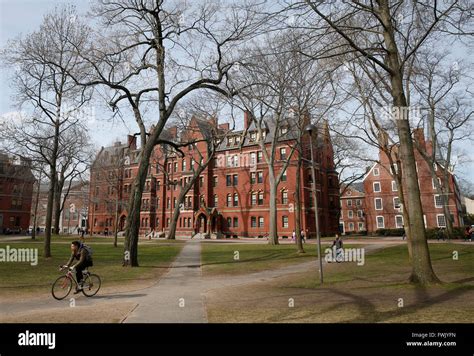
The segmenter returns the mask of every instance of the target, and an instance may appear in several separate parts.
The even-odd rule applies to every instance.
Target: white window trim
[[[435,208],[441,208],[443,207],[441,203],[441,205],[438,205],[436,201],[436,197],[440,197],[440,196],[439,194],[435,194],[434,197],[434,202]]]
[[[396,181],[394,180],[392,180],[392,192],[394,192],[398,191],[397,184],[396,186]]]
[[[373,183],[373,192],[376,193],[380,193],[381,191],[381,183],[378,181],[374,182]],[[379,191],[375,190],[375,185],[378,184],[380,189],[378,190]]]
[[[351,219],[353,218],[353,210],[349,210],[348,213],[348,218]]]
[[[436,179],[432,178],[432,186],[434,190],[436,189],[435,180]],[[441,186],[441,178],[437,177],[439,183]]]
[[[376,216],[376,225],[377,229],[385,228],[384,220],[384,216]],[[382,218],[382,227],[379,227],[378,222],[378,218]]]
[[[401,211],[402,205],[400,201],[400,198],[397,196],[398,197],[393,197],[393,204],[394,210]],[[396,198],[397,199],[399,200],[399,206],[397,209],[395,202]]]
[[[395,227],[398,228],[403,228],[404,224],[404,222],[403,215],[396,215],[395,218]],[[397,222],[397,218],[398,218],[400,217],[402,222],[401,226],[398,226]]]
[[[447,224],[446,218],[444,214],[436,214],[436,217],[437,227],[446,227],[446,222]],[[440,226],[438,218],[441,216],[444,217],[445,221],[445,225],[444,226]]]
[[[382,198],[374,198],[374,206],[375,210],[379,210],[379,211],[383,210],[383,202]],[[376,201],[379,199],[381,202],[381,208],[379,209],[377,209],[377,205]]]
[[[364,231],[365,229],[364,223],[363,222],[359,222],[358,225],[358,231]]]
[[[373,175],[376,176],[380,176],[380,171],[378,167],[374,167],[373,171]],[[377,171],[377,175],[376,173]]]

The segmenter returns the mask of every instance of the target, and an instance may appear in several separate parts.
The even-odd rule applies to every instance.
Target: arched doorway
[[[207,233],[207,218],[205,214],[201,214],[198,216],[197,223],[197,231],[200,233]]]

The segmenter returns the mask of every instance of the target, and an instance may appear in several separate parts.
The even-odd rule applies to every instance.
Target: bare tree
[[[85,86],[99,85],[109,88],[110,104],[115,110],[131,110],[140,132],[140,156],[139,167],[128,206],[128,210],[124,258],[124,265],[138,266],[138,240],[142,195],[153,149],[158,144],[164,127],[180,101],[195,90],[206,90],[216,92],[226,96],[233,92],[225,86],[229,71],[235,62],[229,49],[237,46],[244,39],[253,35],[261,23],[254,10],[256,6],[237,3],[225,8],[223,4],[206,2],[200,4],[172,1],[100,0],[93,12],[104,24],[86,51],[79,52],[93,74],[90,79],[76,81]],[[151,119],[154,129],[149,135],[146,128],[146,114],[147,108],[154,112]]]
[[[412,95],[412,101],[417,100],[424,113],[420,119],[419,125],[423,131],[426,127],[430,144],[425,145],[415,139],[415,147],[429,166],[434,186],[442,200],[442,204],[445,217],[448,237],[452,237],[453,231],[453,221],[449,208],[450,201],[449,196],[454,193],[451,187],[451,178],[454,173],[454,166],[453,157],[456,152],[456,144],[472,142],[471,132],[473,111],[472,104],[473,95],[469,90],[469,84],[461,90],[465,80],[472,80],[469,73],[472,66],[461,61],[453,62],[448,59],[449,52],[440,53],[430,50],[419,54],[412,78],[414,95]],[[458,152],[458,159],[462,153]]]
[[[39,30],[31,33],[23,38],[19,38],[9,42],[7,48],[1,53],[4,61],[15,68],[13,84],[19,109],[28,112],[30,116],[19,125],[12,124],[7,131],[16,133],[8,138],[16,142],[33,155],[40,156],[49,167],[50,185],[48,197],[44,251],[44,257],[51,257],[50,245],[53,219],[54,197],[57,186],[58,160],[61,148],[61,137],[69,128],[79,124],[79,120],[73,115],[89,101],[91,92],[89,88],[79,87],[71,78],[70,73],[79,78],[84,76],[83,67],[78,60],[76,49],[82,47],[88,35],[88,27],[79,21],[74,8],[70,7],[62,7],[46,15]]]
[[[372,66],[374,83],[378,83],[380,79],[386,78],[386,91],[391,97],[393,108],[397,113],[407,114],[409,103],[406,77],[407,67],[420,50],[436,37],[437,41],[443,35],[472,35],[470,28],[473,4],[469,1],[455,0],[447,2],[431,1],[398,2],[394,3],[388,0],[381,0],[366,2],[332,2],[328,4],[321,1],[307,1],[291,6],[306,16],[308,9],[314,14],[314,18],[310,17],[308,26],[314,34],[339,39],[333,45],[329,44],[325,54],[326,58],[333,57],[346,53],[352,53],[361,58]],[[416,283],[425,284],[439,282],[432,268],[425,232],[415,163],[414,150],[410,127],[409,115],[395,121],[405,186],[407,191],[406,208],[410,217],[409,226],[412,233],[411,245],[413,255],[411,281]]]

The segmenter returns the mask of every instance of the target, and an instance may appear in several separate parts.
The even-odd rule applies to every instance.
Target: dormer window
[[[280,135],[285,135],[288,131],[288,127],[284,126],[285,127],[281,127],[280,130]]]
[[[257,137],[256,132],[254,131],[252,132],[250,132],[250,141],[255,141]]]
[[[234,137],[230,136],[232,137],[228,137],[227,144],[227,146],[232,146],[234,143]]]

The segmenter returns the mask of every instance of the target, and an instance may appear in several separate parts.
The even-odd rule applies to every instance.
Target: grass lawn
[[[313,260],[317,257],[316,245],[304,245],[305,254],[298,254],[295,245],[282,245],[272,246],[267,244],[209,243],[203,243],[201,257],[203,274],[207,276],[222,275],[236,275],[257,272],[269,269],[281,267],[296,263],[301,263]],[[237,251],[239,255],[239,260],[233,259]],[[324,258],[324,249],[326,245],[322,244],[322,255]]]
[[[139,280],[154,279],[163,273],[181,250],[183,243],[178,241],[145,241],[139,245],[139,259],[140,267],[134,268],[122,268],[123,242],[119,240],[119,246],[114,248],[110,239],[104,243],[103,238],[86,239],[86,243],[94,249],[94,266],[90,269],[95,273],[99,274],[102,279],[104,287],[120,283],[121,284]],[[0,242],[0,248],[4,248],[8,245],[12,248],[38,248],[38,264],[34,267],[28,262],[6,262],[0,263],[0,295],[18,294],[45,290],[61,274],[58,270],[58,266],[67,262],[70,255],[70,247],[69,242],[75,238],[69,236],[65,238],[55,237],[51,245],[53,258],[43,259],[43,244],[41,238],[33,242],[16,241]]]
[[[318,285],[318,272],[298,273],[256,284],[229,287],[208,292],[206,299],[209,322],[318,322],[462,322],[473,322],[474,316],[474,245],[447,244],[430,244],[431,257],[434,269],[443,284],[425,287],[415,286],[407,283],[411,268],[408,262],[406,247],[402,245],[375,251],[365,256],[365,263],[362,267],[350,262],[324,265],[325,281],[323,286]],[[258,252],[258,246],[248,246],[250,256]],[[453,260],[453,251],[458,251],[458,260]],[[252,248],[257,248],[257,252],[251,252]]]

